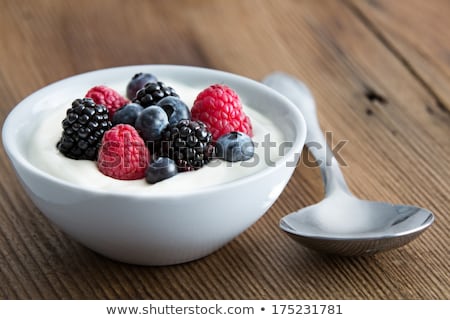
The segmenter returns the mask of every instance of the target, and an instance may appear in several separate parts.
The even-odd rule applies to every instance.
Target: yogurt
[[[282,132],[268,118],[246,105],[243,106],[245,113],[250,117],[253,127],[253,135],[252,139],[255,144],[255,155],[251,160],[233,163],[217,159],[213,160],[198,170],[189,172],[179,173],[175,176],[152,185],[147,183],[145,179],[133,180],[119,180],[103,175],[98,169],[95,161],[85,160],[76,160],[68,158],[59,152],[56,145],[62,134],[61,122],[65,117],[66,110],[70,107],[71,101],[78,97],[61,103],[55,109],[47,110],[37,122],[36,130],[31,139],[28,148],[28,158],[36,167],[49,174],[70,183],[91,188],[110,190],[126,190],[134,192],[143,192],[148,194],[183,192],[227,183],[253,174],[271,165],[283,156],[278,148],[284,140]],[[184,102],[191,107],[197,95],[202,89],[192,88],[172,80],[163,79],[164,82],[174,88]],[[119,92],[123,92],[127,82],[114,85],[108,85]],[[268,147],[269,138],[273,147]]]

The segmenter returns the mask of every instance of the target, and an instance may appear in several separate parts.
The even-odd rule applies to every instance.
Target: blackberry
[[[133,102],[142,105],[144,108],[153,105],[157,104],[161,99],[168,96],[179,97],[179,96],[173,88],[169,86],[166,86],[161,80],[156,82],[149,82],[141,89],[136,93],[136,96]]]
[[[74,159],[96,160],[101,141],[104,133],[112,127],[108,114],[107,108],[104,105],[96,104],[91,98],[75,99],[66,113],[66,117],[62,122],[63,131],[62,136],[57,145],[58,150],[67,157]]]
[[[199,121],[181,120],[178,123],[170,125],[163,131],[160,150],[161,156],[170,158],[174,160],[180,172],[197,170],[210,161],[213,152],[212,137],[205,124]]]

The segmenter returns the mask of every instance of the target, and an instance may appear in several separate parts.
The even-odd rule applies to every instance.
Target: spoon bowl
[[[306,145],[314,156],[320,167],[325,189],[325,197],[321,202],[292,213],[282,218],[280,222],[280,228],[297,241],[308,248],[327,253],[348,256],[367,255],[400,247],[414,239],[430,226],[434,220],[434,215],[427,209],[409,205],[396,205],[388,203],[361,200],[352,195],[346,184],[338,163],[331,150],[327,145],[319,126],[314,100],[311,93],[305,85],[291,76],[281,73],[274,73],[264,79],[263,83],[283,94],[295,104],[302,112],[306,121],[307,127]]]
[[[366,255],[399,247],[413,240],[431,224],[434,218],[431,212],[425,209],[406,205],[393,205],[388,203],[360,200],[353,197],[346,198],[328,197],[317,204],[290,214],[282,218],[280,222],[280,228],[301,243],[310,248],[319,251],[347,256],[358,255]],[[337,204],[342,211],[335,211]],[[333,212],[332,217],[328,212]]]

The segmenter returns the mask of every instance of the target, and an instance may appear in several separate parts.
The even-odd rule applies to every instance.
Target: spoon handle
[[[262,82],[273,89],[274,89],[286,97],[297,106],[304,116],[307,126],[307,135],[305,143],[311,153],[320,167],[326,195],[329,195],[334,192],[339,191],[343,191],[349,194],[350,193],[338,163],[332,151],[328,145],[319,125],[314,98],[306,85],[295,78],[280,72],[275,72],[264,78]]]

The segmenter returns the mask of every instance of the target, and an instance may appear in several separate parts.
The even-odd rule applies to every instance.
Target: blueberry
[[[217,140],[216,145],[216,156],[221,159],[231,162],[242,161],[248,160],[253,157],[254,153],[254,145],[250,137],[244,133],[238,132],[230,132],[230,133],[223,135]]]
[[[175,124],[181,120],[185,119],[190,120],[191,116],[190,111],[187,105],[181,100],[178,97],[168,96],[158,101],[157,105],[164,109],[168,116],[169,121],[170,125]]]
[[[124,124],[128,124],[134,126],[136,120],[140,114],[144,109],[141,105],[134,103],[130,103],[120,108],[115,112],[113,116],[112,121],[113,126],[121,123]]]
[[[153,75],[149,73],[142,73],[142,72],[134,75],[128,84],[126,92],[127,98],[131,100],[135,98],[137,91],[138,91],[143,88],[146,83],[151,82],[158,82],[157,78]]]
[[[167,115],[165,111],[158,106],[149,106],[143,110],[137,118],[135,123],[135,127],[143,139],[147,142],[154,142],[160,140],[162,132],[169,124]]]
[[[149,184],[153,184],[157,182],[161,181],[174,176],[177,174],[177,167],[174,160],[166,157],[160,157],[155,161],[151,163],[147,169],[146,174],[146,180]]]

